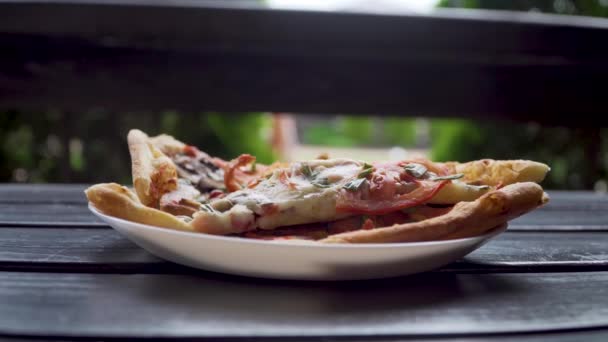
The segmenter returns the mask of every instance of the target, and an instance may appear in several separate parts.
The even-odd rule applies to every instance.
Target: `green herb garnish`
[[[344,184],[343,188],[348,191],[354,192],[358,190],[366,180],[365,178],[358,178],[350,181],[345,184]]]
[[[209,204],[201,204],[200,209],[202,211],[208,212],[210,213],[214,213],[217,211]]]
[[[363,169],[358,175],[358,178],[365,178],[372,173],[373,169],[373,166],[369,164],[365,163],[364,162]]]
[[[310,181],[312,185],[313,185],[320,188],[325,188],[329,187],[329,182],[327,178],[314,178]]]
[[[431,180],[435,181],[450,180],[455,180],[464,177],[464,174],[460,173],[456,174],[443,176],[436,176],[431,178]]]
[[[411,163],[404,166],[405,171],[412,176],[416,178],[421,178],[427,173],[428,169],[423,165],[415,163]]]
[[[318,172],[313,172],[309,164],[302,164],[300,171],[310,182],[313,186],[321,188],[325,188],[329,187],[329,182],[327,178],[323,177],[318,177]]]
[[[250,173],[255,173],[256,171],[256,161],[253,161],[252,165],[251,163]]]
[[[311,168],[310,165],[306,164],[302,164],[301,169],[302,174],[308,178],[312,177],[313,173]]]

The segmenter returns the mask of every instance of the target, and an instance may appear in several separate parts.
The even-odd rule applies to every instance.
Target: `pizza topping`
[[[342,176],[335,174],[323,174],[323,171],[328,169],[320,167],[313,171],[311,167],[308,163],[302,163],[300,170],[301,173],[307,181],[314,186],[320,188],[329,188],[330,184],[340,180]]]
[[[185,215],[189,216],[198,210],[199,204],[197,200],[201,195],[199,191],[186,180],[178,179],[177,185],[176,189],[166,193],[161,196],[159,202],[159,206],[160,210],[176,215]]]
[[[447,214],[453,207],[435,208],[426,205],[406,209],[388,214],[375,216],[363,215],[353,216],[328,222],[321,222],[282,227],[271,230],[258,229],[235,235],[237,236],[247,238],[267,240],[281,240],[288,239],[313,241],[323,239],[329,236],[342,233],[360,230],[370,230],[394,225],[414,222]]]
[[[312,178],[312,170],[309,164],[307,163],[302,163],[302,165],[300,169],[302,174],[306,177],[308,178]]]
[[[295,183],[290,180],[290,176],[287,170],[280,170],[278,174],[278,179],[281,183],[285,185],[291,190],[295,190],[296,188],[296,183]]]
[[[222,191],[223,190],[215,189],[211,191],[208,196],[209,199],[220,198],[224,196],[226,194]]]
[[[361,228],[361,229],[368,230],[373,229],[375,227],[374,223],[371,219],[367,218],[364,222]]]
[[[210,213],[215,213],[216,211],[212,206],[206,203],[202,204],[201,204],[199,209],[202,211]]]
[[[365,182],[357,181],[350,182],[339,194],[336,207],[338,212],[347,213],[357,213],[375,215],[381,215],[405,208],[419,205],[425,203],[432,198],[449,180],[433,181],[428,178],[435,175],[446,176],[448,172],[429,163],[424,165],[425,161],[408,162],[408,161],[394,163],[379,163],[375,164],[370,174],[369,187],[364,187]]]
[[[405,171],[410,175],[413,177],[418,178],[423,178],[425,174],[426,174],[428,170],[424,165],[416,163],[409,163],[404,166]]]
[[[200,151],[195,147],[190,145],[186,145],[183,149],[184,154],[191,157],[196,157]]]
[[[177,172],[181,178],[187,180],[201,192],[206,192],[210,190],[224,188],[224,171],[218,164],[218,160],[209,156],[192,146],[187,145],[184,149],[184,153],[172,156],[172,159],[177,168]]]
[[[267,171],[269,171],[277,167],[278,163],[268,166],[257,164],[255,157],[248,154],[243,154],[224,165],[224,183],[227,191],[232,192],[247,188],[253,188],[258,184]]]
[[[373,166],[367,163],[364,163],[363,168],[363,170],[359,173],[357,177],[360,178],[365,178],[373,172]]]
[[[246,166],[256,161],[254,157],[248,154],[242,154],[237,158],[229,162],[225,170],[224,177],[224,181],[227,191],[231,192],[239,190],[245,187],[244,183],[248,182],[241,182],[243,177],[237,177],[237,174],[242,175],[243,171],[239,169],[243,166]]]
[[[343,188],[348,191],[355,192],[359,190],[363,184],[367,182],[368,181],[364,178],[358,178],[353,180],[352,180],[344,184]]]
[[[437,176],[431,177],[431,180],[435,181],[450,180],[456,180],[461,178],[465,176],[463,175],[465,174],[459,173],[450,175],[442,176]]]
[[[176,217],[185,222],[188,223],[192,221],[192,217],[184,215],[176,215]]]
[[[449,176],[449,171],[427,161],[421,160],[369,164],[347,159],[334,159],[332,160],[316,160],[303,163],[293,163],[287,168],[274,169],[268,178],[259,177],[253,185],[228,194],[222,198],[211,201],[210,205],[217,213],[207,211],[200,215],[233,215],[234,207],[239,206],[249,211],[253,218],[247,229],[273,229],[277,227],[331,221],[359,214],[374,216],[390,214],[405,208],[426,204],[445,184],[451,183],[449,179],[437,180],[433,178]],[[233,170],[244,172],[241,168],[250,164],[254,157],[244,155],[231,163]],[[365,226],[379,227],[378,223],[373,220]],[[230,169],[227,169],[226,176],[231,177]],[[358,222],[358,229],[366,222]],[[245,229],[243,224],[237,230]]]

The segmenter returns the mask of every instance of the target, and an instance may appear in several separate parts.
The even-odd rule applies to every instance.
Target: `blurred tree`
[[[608,168],[606,158],[601,159],[608,151],[608,136],[597,128],[570,129],[565,127],[543,127],[533,124],[497,123],[462,120],[433,120],[431,125],[432,145],[432,158],[439,160],[472,160],[486,157],[499,158],[526,158],[545,162],[551,166],[552,170],[544,184],[549,188],[578,189],[592,189],[598,179],[605,178]],[[538,1],[524,0],[501,1],[497,0],[440,0],[438,7],[449,7],[476,8],[500,10],[535,11],[568,15],[580,15],[604,17],[608,16],[608,2],[604,0],[542,0]]]
[[[506,10],[525,11],[535,11],[568,15],[578,15],[602,17],[608,16],[608,3],[604,0],[511,0],[507,1],[503,0],[439,0],[438,7],[449,7],[479,9]]]
[[[318,145],[342,147],[365,146],[395,146],[410,147],[415,145],[416,141],[416,120],[413,118],[401,118],[397,117],[387,118],[380,118],[361,116],[338,116],[331,120],[324,120],[304,129],[303,143],[307,144]]]
[[[247,113],[224,115],[213,113],[182,115],[175,112],[155,113],[132,113],[118,114],[95,111],[78,115],[58,112],[48,112],[42,115],[9,111],[0,114],[0,161],[0,181],[39,182],[98,182],[115,181],[125,183],[130,183],[130,160],[126,143],[126,134],[130,128],[139,128],[151,135],[163,133],[171,134],[183,141],[199,147],[210,154],[229,160],[241,153],[255,154],[260,162],[271,163],[274,159],[269,142],[269,128],[271,121],[269,115],[262,113]]]

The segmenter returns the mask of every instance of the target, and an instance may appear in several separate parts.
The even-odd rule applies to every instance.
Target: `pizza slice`
[[[99,184],[87,189],[88,199],[102,212],[137,222],[202,233],[264,239],[302,239],[334,243],[405,242],[455,238],[481,234],[545,203],[549,199],[539,185],[549,170],[545,164],[523,160],[499,161],[487,159],[465,163],[436,163],[423,159],[370,163],[348,159],[324,159],[256,167],[254,158],[245,154],[230,162],[211,157],[197,149],[165,135],[150,138],[141,131],[132,130],[128,138],[133,164],[133,177],[136,196],[131,196],[129,189],[113,184]]]
[[[347,159],[329,159],[292,163],[286,168],[277,169],[248,188],[233,192],[220,199],[209,202],[201,211],[194,214],[192,224],[196,230],[212,234],[232,234],[259,229],[270,230],[285,226],[334,221],[348,217],[366,215],[376,217],[389,214],[400,213],[411,208],[427,205],[443,207],[473,201],[502,186],[522,182],[537,182],[543,179],[549,168],[544,164],[528,161],[500,161],[486,160],[463,164],[455,163],[433,163],[427,160],[411,160],[392,162],[369,163]]]
[[[200,204],[214,198],[223,196],[225,192],[243,188],[245,184],[261,175],[268,168],[264,165],[254,164],[255,158],[245,155],[229,162],[209,155],[168,135],[162,135],[150,137],[140,130],[133,129],[129,132],[127,139],[132,162],[132,168],[133,186],[138,197],[142,204],[176,215],[183,215],[190,216],[195,212],[199,210]]]

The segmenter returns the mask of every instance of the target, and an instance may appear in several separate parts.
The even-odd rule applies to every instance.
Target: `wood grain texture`
[[[509,222],[509,229],[516,230],[575,230],[579,229],[598,230],[607,230],[608,226],[608,211],[575,209],[573,210],[566,209],[562,210],[552,210],[545,208],[541,208]]]
[[[608,272],[541,274],[429,274],[379,281],[328,283],[279,282],[208,274],[200,275],[112,275],[21,273],[1,272],[0,277],[0,334],[70,336],[208,337],[327,336],[398,336],[522,332],[599,327],[608,327]]]
[[[97,226],[107,226],[99,220],[91,213],[86,205],[80,204],[67,204],[63,203],[55,204],[40,204],[36,203],[20,204],[0,203],[0,226],[14,225],[27,226]]]
[[[164,2],[149,0],[116,4],[98,1],[24,3],[9,1],[0,1],[0,44],[5,52],[0,57],[0,105],[12,108],[59,108],[73,111],[104,108],[110,111],[174,109],[184,111],[284,111],[310,113],[423,113],[429,115],[535,120],[552,124],[587,125],[605,123],[602,108],[604,95],[597,85],[608,76],[607,49],[597,42],[606,39],[608,28],[603,20],[531,14],[447,11],[425,16],[393,12],[375,13],[360,11],[341,13],[266,9],[250,5],[226,5],[227,1],[178,1]],[[577,120],[570,120],[573,112],[577,112]]]
[[[197,272],[158,259],[132,243],[113,230],[104,229],[42,228],[6,228],[0,228],[0,270],[61,271],[83,272],[148,273],[172,273]],[[442,268],[441,272],[532,272],[591,270],[608,270],[608,233],[600,232],[556,232],[546,233],[524,232],[506,232],[474,252],[464,259]]]
[[[72,264],[86,263],[90,264],[137,263],[157,263],[161,261],[149,254],[112,229],[45,228],[5,228],[0,228],[0,263],[5,262],[65,263]]]
[[[352,340],[360,342],[367,342],[371,341],[380,342],[404,342],[408,341],[425,342],[550,342],[605,342],[608,338],[608,329],[595,329],[588,330],[564,332],[521,334],[481,335],[457,336],[436,338],[424,336],[417,336],[412,338],[402,337],[396,339],[391,337],[386,338],[382,337],[368,338],[361,339],[357,338]],[[154,341],[165,341],[169,340],[186,341],[248,342],[277,342],[281,341],[288,342],[342,342],[350,340],[338,337],[334,338],[330,337],[285,337],[271,338],[267,337],[257,338],[248,337],[222,338],[213,337],[208,339],[204,338],[164,339],[155,338]],[[53,339],[48,337],[34,339],[37,342],[66,342],[83,341],[79,339]],[[0,342],[32,342],[32,339],[17,338],[12,337],[8,338],[0,338]],[[122,339],[113,339],[113,341],[126,341]],[[127,339],[128,342],[134,339]]]
[[[86,204],[86,199],[84,191],[89,185],[83,184],[10,184],[0,184],[0,203],[17,204],[57,204],[61,203],[74,204]]]

